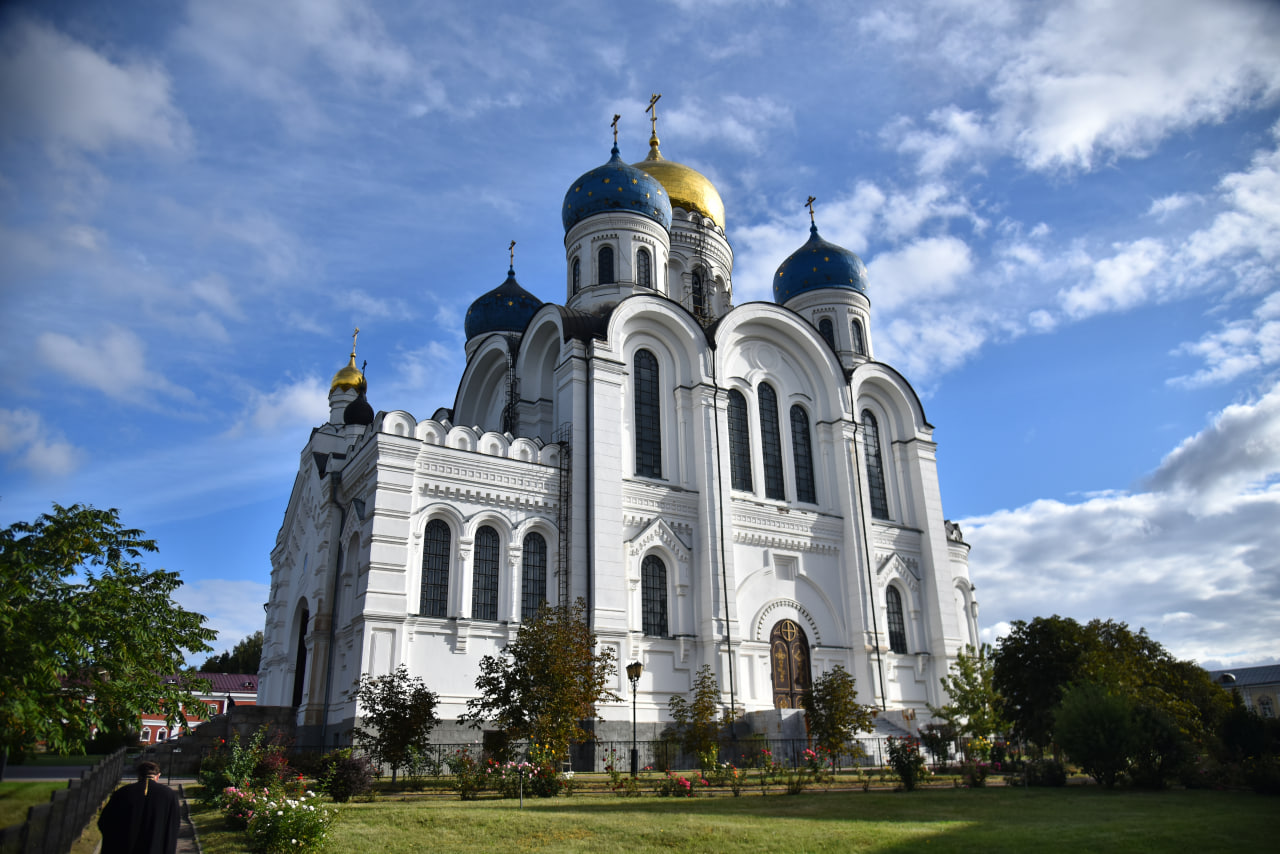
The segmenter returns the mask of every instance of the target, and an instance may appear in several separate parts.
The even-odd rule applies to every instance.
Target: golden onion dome
[[[722,231],[725,227],[725,214],[723,201],[715,187],[704,175],[685,165],[664,159],[659,149],[659,140],[655,130],[650,139],[650,150],[646,159],[633,165],[648,173],[659,181],[667,192],[672,207],[679,207],[691,212],[696,212],[711,219]]]
[[[348,365],[339,370],[334,376],[331,382],[330,393],[337,391],[350,389],[359,392],[367,391],[367,383],[365,377],[356,364],[356,340],[359,330],[358,327],[353,335],[353,347]]]

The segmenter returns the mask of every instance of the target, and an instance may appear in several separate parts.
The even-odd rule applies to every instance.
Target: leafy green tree
[[[1073,685],[1066,690],[1056,714],[1054,734],[1057,741],[1070,759],[1107,788],[1112,788],[1129,766],[1138,742],[1134,702],[1129,696],[1099,683],[1086,681]]]
[[[853,739],[858,731],[871,731],[874,726],[871,708],[858,702],[855,679],[839,664],[814,679],[806,705],[806,720],[809,732],[817,744],[831,752],[833,759]]]
[[[698,671],[689,700],[680,695],[672,695],[667,705],[676,724],[683,751],[697,757],[704,770],[715,765],[721,731],[722,702],[722,692],[710,666],[704,664]]]
[[[1054,710],[1060,705],[1065,686],[1079,678],[1082,660],[1086,653],[1086,636],[1083,628],[1076,620],[1055,616],[1046,618],[1038,617],[1030,622],[1015,621],[1009,634],[998,642],[992,673],[992,687],[1002,699],[1002,716],[1009,721],[1015,732],[1041,747],[1051,745]]]
[[[953,725],[960,734],[975,737],[980,736],[987,737],[1001,733],[1008,727],[1002,715],[1002,699],[994,686],[994,656],[990,645],[982,644],[976,649],[968,644],[952,664],[947,675],[942,677],[941,684],[950,699],[949,703],[939,708],[929,707],[932,713]]]
[[[80,752],[95,729],[106,731],[134,724],[141,713],[165,713],[169,727],[184,723],[183,708],[194,717],[206,708],[193,694],[208,687],[207,683],[184,676],[168,678],[181,672],[187,653],[208,652],[216,633],[204,626],[204,616],[180,608],[170,596],[182,583],[176,572],[144,569],[138,558],[158,549],[140,530],[123,528],[116,510],[56,505],[33,522],[18,522],[0,531],[0,737],[4,751],[19,751],[41,740],[56,752]]]
[[[544,607],[532,618],[523,622],[515,639],[496,656],[482,657],[476,688],[479,696],[468,701],[467,711],[459,720],[478,726],[487,721],[506,731],[512,740],[528,739],[537,744],[550,745],[557,762],[567,756],[570,743],[592,739],[592,733],[582,728],[580,722],[598,717],[597,703],[619,701],[607,686],[616,673],[616,653],[612,648],[597,649],[596,636],[587,622],[585,600],[579,599],[571,605]]]
[[[232,674],[257,674],[260,668],[264,639],[263,632],[260,630],[236,643],[231,651],[207,658],[200,668],[201,672]]]
[[[357,691],[357,698],[362,724],[354,729],[355,738],[376,764],[391,767],[393,783],[399,769],[409,766],[415,758],[429,743],[430,732],[440,721],[435,709],[438,703],[438,696],[428,689],[420,677],[410,677],[406,666],[402,664],[390,674],[377,677],[362,673]]]

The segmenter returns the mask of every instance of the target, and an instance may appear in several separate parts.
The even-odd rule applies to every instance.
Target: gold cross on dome
[[[357,338],[360,330],[357,326],[353,332],[353,344],[352,355],[354,358],[356,351],[356,346]]]
[[[814,218],[814,209],[813,204],[816,200],[815,196],[810,195],[805,204],[810,213],[811,219],[811,225],[816,224]]]
[[[651,114],[651,127],[652,133],[656,135],[656,105],[658,101],[662,97],[661,93],[653,93],[651,97],[649,104],[645,111]]]
[[[611,123],[615,145],[616,145],[618,134],[618,123],[621,117],[619,114],[615,114]]]
[[[510,261],[510,265],[513,269],[514,265],[514,246],[516,245],[516,241],[512,240],[509,246]]]

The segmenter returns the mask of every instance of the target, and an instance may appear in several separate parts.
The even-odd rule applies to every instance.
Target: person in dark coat
[[[117,789],[102,810],[98,822],[102,837],[101,854],[175,854],[180,820],[179,798],[173,790],[159,783],[160,765],[146,760],[137,766],[138,782]]]

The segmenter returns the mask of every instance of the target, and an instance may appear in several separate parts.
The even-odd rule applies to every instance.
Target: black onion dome
[[[868,282],[867,272],[861,260],[855,253],[821,238],[815,225],[811,225],[810,239],[779,267],[775,275],[773,285],[775,302],[781,305],[799,294],[822,288],[841,288],[854,290],[865,295]]]
[[[523,332],[530,320],[543,303],[516,282],[514,268],[509,268],[507,279],[496,288],[477,298],[468,309],[464,323],[465,334],[468,341],[479,335],[495,332]]]
[[[348,425],[356,425],[367,426],[371,425],[374,419],[374,411],[368,402],[363,389],[360,390],[356,399],[352,401],[345,407],[343,415],[343,424]]]

